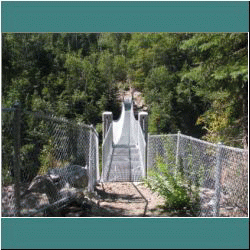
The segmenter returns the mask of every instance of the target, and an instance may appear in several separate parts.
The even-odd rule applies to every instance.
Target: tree
[[[227,116],[227,127],[235,128],[234,124],[239,124],[241,127],[243,142],[244,147],[248,148],[248,100],[247,96],[248,92],[248,57],[248,43],[247,34],[243,33],[229,33],[209,34],[195,34],[189,39],[183,42],[181,48],[189,52],[189,53],[193,58],[193,64],[191,66],[189,71],[182,75],[182,79],[188,79],[196,82],[198,87],[197,89],[197,93],[204,98],[210,101],[214,112],[218,114],[218,110],[224,109],[225,101],[225,95],[221,95],[218,93],[227,93],[227,100],[232,100],[227,103],[231,107],[226,110],[230,113]],[[219,134],[223,131],[224,124],[218,127],[213,131],[211,124],[207,124],[208,119],[203,119],[210,131]],[[227,134],[230,138],[235,133],[234,129],[229,129]],[[208,111],[203,117],[211,115]]]

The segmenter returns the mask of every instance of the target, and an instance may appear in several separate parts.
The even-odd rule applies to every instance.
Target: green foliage
[[[10,174],[9,170],[6,168],[2,167],[2,173],[1,178],[2,186],[7,186],[13,184],[14,180],[12,176]]]
[[[113,54],[111,53],[107,50],[100,52],[99,57],[97,68],[101,75],[103,79],[111,84],[111,83],[113,79]]]
[[[248,40],[247,33],[148,33],[133,33],[128,44],[128,77],[132,82],[132,86],[142,91],[149,109],[150,120],[150,133],[174,133],[179,130],[186,134],[200,138],[204,136],[215,143],[219,137],[226,145],[247,147],[248,126],[247,122],[248,112],[247,108],[248,78]],[[221,126],[212,125],[216,119]],[[222,96],[228,95],[227,102]],[[212,113],[216,118],[210,119]]]
[[[39,155],[40,166],[38,174],[43,175],[47,173],[49,169],[58,168],[62,168],[68,164],[70,159],[66,160],[57,160],[54,154],[54,150],[55,148],[51,139],[49,139],[47,144],[44,144],[42,149]]]
[[[203,139],[213,142],[219,142],[223,141],[225,144],[230,143],[230,145],[237,147],[238,146],[242,136],[242,130],[240,122],[240,118],[241,114],[236,111],[240,109],[239,104],[235,98],[231,96],[229,92],[223,91],[219,91],[217,92],[213,92],[211,99],[212,101],[210,109],[209,109],[201,115],[197,121],[197,124],[202,124],[203,127],[207,132]]]
[[[36,152],[35,144],[31,143],[33,144],[27,144],[23,145],[20,149],[20,160],[21,166],[20,170],[21,174],[21,179],[24,180],[29,180],[33,178],[36,175],[39,168],[39,166],[36,161],[35,158],[37,157]]]
[[[101,121],[101,114],[107,107],[106,103],[100,107],[98,105],[104,96],[110,96],[115,89],[113,82],[115,78],[113,75],[113,52],[107,50],[99,51],[98,44],[99,34],[84,33],[80,34],[68,33],[58,34],[39,34],[31,33],[23,34],[13,33],[3,34],[3,58],[4,68],[3,75],[4,81],[3,86],[3,106],[11,108],[16,101],[22,102],[23,109],[38,111],[39,110],[49,112],[59,116],[63,116],[67,118],[80,120],[86,123],[96,124]],[[118,71],[124,67],[124,56],[117,55],[116,73],[118,78],[122,78],[127,77],[122,70],[120,76]],[[119,46],[119,40],[125,42],[128,36],[122,36],[116,35],[113,37],[118,38],[117,43]]]
[[[198,211],[199,213],[199,188],[203,180],[204,170],[202,166],[198,170],[194,168],[191,157],[188,160],[187,166],[185,166],[185,172],[182,159],[179,159],[178,165],[176,165],[176,158],[173,149],[172,145],[174,145],[170,138],[166,137],[164,140],[164,148],[165,152],[164,157],[159,154],[156,158],[156,162],[154,168],[148,171],[148,177],[144,181],[147,186],[153,191],[165,198],[165,209],[173,211],[174,210],[178,211],[182,213],[188,213],[195,217]],[[197,180],[195,182],[191,181],[193,179]]]
[[[43,146],[43,150],[42,148],[39,158],[39,159],[41,163],[41,167],[38,173],[42,175],[47,173],[49,169],[53,168],[54,166],[55,159],[53,155],[53,145],[51,140],[49,140],[48,144]]]
[[[182,75],[182,79],[188,79],[197,83],[197,94],[208,101],[210,106],[197,122],[204,125],[208,133],[205,138],[209,138],[209,140],[215,142],[219,139],[226,144],[234,146],[247,146],[247,133],[248,135],[247,113],[248,71],[248,39],[246,33],[216,33],[193,34],[191,38],[182,43],[181,48],[189,52],[194,62],[186,72]],[[240,144],[239,137],[245,139]]]
[[[129,58],[128,62],[129,66],[128,73],[128,78],[132,80],[133,87],[142,91],[149,109],[150,120],[149,133],[176,133],[178,129],[187,134],[200,137],[202,133],[202,127],[196,125],[196,121],[200,114],[204,113],[204,101],[198,97],[195,91],[189,86],[193,84],[191,81],[189,84],[181,80],[182,68],[187,69],[188,61],[188,54],[179,49],[182,40],[191,36],[184,34],[158,33],[141,34],[143,33],[134,33],[131,38],[128,45]],[[180,94],[179,89],[185,89]]]
[[[127,69],[126,60],[125,56],[122,55],[118,55],[114,57],[113,65],[114,77],[116,81],[125,81],[127,77]]]
[[[102,133],[102,128],[103,124],[102,123],[98,123],[96,126],[96,130],[99,135],[103,134]],[[100,137],[102,137],[101,135]]]
[[[185,186],[185,181],[181,173],[178,172],[173,176],[169,167],[162,158],[158,158],[156,168],[148,173],[149,175],[148,179],[145,180],[146,185],[153,191],[158,193],[165,198],[165,205],[167,209],[180,210],[187,210],[191,209],[191,200],[188,194],[188,190]]]

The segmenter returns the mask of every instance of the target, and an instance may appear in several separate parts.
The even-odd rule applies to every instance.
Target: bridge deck
[[[120,146],[114,147],[110,167],[106,177],[106,181],[114,182],[119,181],[133,182],[140,181],[140,179],[142,175],[142,168],[138,149],[134,146],[128,146],[122,145],[124,146]]]
[[[106,172],[106,175],[103,180],[105,182],[133,182],[140,181],[142,176],[142,164],[140,159],[139,150],[135,144],[134,146],[134,141],[130,134],[130,126],[131,108],[131,104],[125,103],[125,111],[124,121],[122,125],[122,131],[121,136],[117,144],[113,146],[113,152],[110,163],[109,168]],[[115,130],[114,133],[115,136]]]

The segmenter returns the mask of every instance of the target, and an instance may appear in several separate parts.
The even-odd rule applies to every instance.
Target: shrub
[[[194,216],[200,211],[200,202],[199,187],[202,182],[204,173],[203,172],[203,167],[200,167],[198,171],[193,165],[192,158],[188,159],[188,163],[184,170],[184,165],[182,157],[179,160],[179,164],[176,165],[176,160],[175,151],[172,146],[173,142],[171,138],[165,138],[164,143],[164,148],[161,149],[161,156],[156,157],[156,163],[153,169],[148,171],[148,178],[144,180],[145,184],[153,191],[165,198],[165,208],[171,210],[177,210],[183,212],[188,212]]]
[[[188,193],[188,189],[185,185],[185,181],[183,176],[179,171],[174,175],[172,175],[170,170],[167,164],[165,164],[163,158],[159,156],[156,166],[153,170],[149,171],[149,177],[145,181],[146,185],[153,191],[158,193],[165,198],[165,204],[166,208],[171,209],[179,210],[186,209],[191,209],[191,199]]]
[[[74,159],[62,160],[56,159],[55,155],[54,154],[54,146],[51,139],[50,138],[47,145],[44,145],[39,158],[41,165],[38,174],[43,175],[47,173],[49,169],[58,168],[62,168],[69,164]]]

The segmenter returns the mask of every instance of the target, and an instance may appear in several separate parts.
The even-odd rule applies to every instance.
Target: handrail
[[[146,174],[146,143],[144,135],[142,130],[140,126],[139,125],[138,132],[138,144],[139,152],[142,164],[143,176],[147,175]]]
[[[117,144],[121,136],[122,132],[123,125],[124,121],[125,113],[125,106],[123,101],[122,106],[122,110],[120,118],[116,121],[113,121],[113,138],[114,144]]]
[[[135,119],[133,107],[133,101],[131,105],[130,121],[130,125],[132,133],[131,133],[130,137],[132,138],[129,140],[133,142],[134,139],[136,145],[138,145],[138,130],[139,124],[138,120]]]

